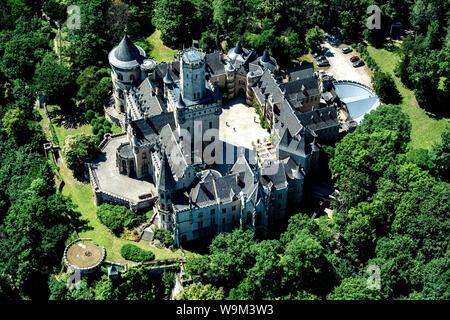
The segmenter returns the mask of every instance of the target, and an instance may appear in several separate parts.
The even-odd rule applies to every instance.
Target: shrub
[[[374,72],[373,81],[373,86],[375,91],[379,97],[384,103],[391,104],[397,104],[401,101],[401,97],[398,90],[396,85],[393,79],[389,74],[381,72]]]
[[[169,230],[163,229],[157,229],[154,234],[154,238],[159,240],[165,247],[169,247],[173,242],[172,234]]]
[[[132,244],[126,244],[124,245],[123,245],[120,251],[121,254],[124,259],[136,262],[142,262],[154,260],[155,256],[155,255],[152,251],[144,250]]]
[[[118,205],[114,205],[105,203],[101,205],[97,211],[97,215],[100,221],[111,230],[114,234],[118,235],[122,232],[124,228],[132,228],[144,222],[145,220],[145,215],[139,215],[130,210],[123,206]]]
[[[84,169],[84,162],[89,158],[95,149],[94,137],[83,133],[79,133],[74,135],[70,135],[66,137],[62,151],[65,158],[66,163],[69,169],[73,170],[75,174],[81,173]]]

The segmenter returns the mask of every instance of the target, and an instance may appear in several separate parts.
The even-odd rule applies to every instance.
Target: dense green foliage
[[[164,275],[160,276],[151,274],[149,268],[144,266],[129,268],[126,273],[120,273],[118,279],[112,280],[106,276],[106,267],[92,274],[82,277],[80,290],[69,290],[66,286],[66,279],[62,279],[58,282],[52,277],[48,280],[48,284],[50,291],[50,300],[153,300],[167,298],[167,287],[164,283],[163,279]]]
[[[128,260],[136,262],[141,262],[150,261],[154,259],[155,257],[154,253],[151,251],[144,250],[132,244],[127,244],[123,245],[120,251],[122,257]]]
[[[62,48],[54,41],[58,31],[36,14],[41,8],[53,19],[62,22],[66,19],[66,1],[0,1],[0,185],[0,297],[8,299],[90,299],[151,300],[168,296],[174,276],[167,274],[164,279],[153,278],[146,268],[133,268],[113,281],[97,273],[82,279],[82,290],[68,291],[64,279],[56,280],[65,243],[73,230],[82,225],[71,201],[55,190],[51,167],[42,154],[44,136],[33,108],[37,93],[45,95],[47,102],[60,104],[62,122],[70,127],[89,121],[96,137],[70,137],[63,149],[64,161],[77,174],[83,174],[84,163],[110,126],[100,115],[111,91],[111,82],[106,53],[121,40],[125,26],[131,38],[141,44],[157,27],[162,33],[162,40],[173,49],[191,45],[191,39],[198,39],[203,50],[230,49],[239,38],[243,45],[261,53],[266,47],[282,66],[317,48],[323,38],[318,28],[328,31],[334,26],[340,27],[344,42],[355,43],[365,39],[376,46],[386,45],[382,36],[392,22],[400,21],[405,29],[413,28],[417,36],[406,38],[397,50],[401,58],[396,72],[404,84],[413,90],[421,107],[439,115],[447,116],[449,49],[447,29],[448,2],[437,0],[385,0],[377,2],[383,11],[382,31],[369,31],[365,26],[370,0],[328,1],[306,0],[168,0],[143,1],[79,0],[82,29],[72,29],[62,26]],[[182,293],[185,299],[276,299],[384,299],[388,298],[449,299],[449,165],[450,128],[443,133],[441,141],[428,150],[406,149],[411,134],[408,118],[396,106],[384,105],[365,118],[363,124],[334,147],[326,148],[330,171],[339,192],[332,204],[334,211],[332,221],[325,218],[313,220],[303,214],[292,216],[284,233],[277,239],[256,241],[251,232],[239,230],[217,236],[210,245],[210,254],[189,260],[186,268],[189,275],[206,274],[208,283],[193,285]],[[120,206],[101,205],[98,218],[116,234],[140,224],[145,219]],[[383,74],[375,73],[374,88],[384,102],[398,103],[392,80]],[[379,266],[381,273],[381,291],[369,290],[365,284],[369,265]],[[373,70],[377,71],[376,63],[362,52],[362,56]],[[169,243],[169,234],[161,234],[162,243]],[[61,53],[61,62],[54,53]]]
[[[81,174],[84,170],[84,163],[92,156],[95,149],[95,141],[93,136],[82,133],[78,133],[74,135],[70,135],[66,137],[62,151],[68,168],[74,171],[75,174]]]
[[[117,235],[120,235],[124,228],[131,229],[141,224],[145,221],[145,215],[135,213],[124,206],[119,205],[115,205],[104,203],[98,208],[97,213],[99,220],[113,232]]]
[[[160,241],[165,247],[170,247],[173,243],[173,236],[171,231],[164,229],[157,229],[154,233],[154,239],[156,239]]]
[[[380,72],[374,72],[373,81],[373,87],[378,96],[383,103],[397,104],[402,100],[400,95],[393,79],[390,75]]]
[[[176,300],[224,300],[224,295],[223,288],[216,288],[208,284],[204,285],[199,282],[190,285],[184,288],[182,292],[176,297]]]
[[[410,132],[409,118],[396,106],[383,105],[366,116],[361,125],[330,150],[330,169],[336,180],[337,193],[332,205],[334,212],[331,220],[324,217],[314,220],[303,214],[292,215],[285,231],[278,240],[255,241],[251,232],[238,230],[228,234],[220,234],[211,242],[209,255],[188,260],[186,271],[189,275],[206,274],[203,283],[224,287],[225,296],[230,299],[299,299],[362,300],[405,298],[414,299],[446,299],[448,295],[448,273],[445,269],[449,262],[448,254],[449,244],[447,235],[450,231],[450,186],[436,170],[431,174],[428,168],[433,168],[446,151],[442,144],[435,145],[431,153],[441,155],[430,158],[427,153],[407,151]],[[368,266],[374,266],[380,269],[381,286],[379,290],[368,287]]]

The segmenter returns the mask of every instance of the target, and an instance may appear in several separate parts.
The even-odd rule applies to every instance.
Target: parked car
[[[326,59],[327,58],[323,55],[319,55],[321,56],[316,57],[317,62],[318,61]]]
[[[359,60],[353,63],[353,67],[356,68],[364,65],[364,61],[363,60]]]
[[[330,66],[330,65],[329,61],[325,58],[323,59],[318,61],[317,64],[320,67]]]
[[[351,62],[355,62],[359,60],[360,59],[359,56],[354,56],[350,58],[350,60]]]
[[[345,54],[352,52],[352,48],[350,47],[346,47],[342,49],[342,52]]]

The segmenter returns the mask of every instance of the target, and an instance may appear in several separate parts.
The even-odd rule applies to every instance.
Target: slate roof
[[[183,149],[183,145],[178,142],[178,137],[171,127],[170,124],[166,124],[162,129],[160,135],[161,142],[166,151],[168,158],[169,163],[173,174],[179,179],[183,176],[188,166],[186,159],[187,156],[191,156],[188,153],[189,149],[185,148]]]
[[[155,116],[160,114],[166,111],[166,107],[164,102],[157,96],[155,92],[156,88],[152,82],[147,77],[135,91],[131,91],[129,93],[134,95],[134,101],[139,109],[140,113],[149,116]]]
[[[303,125],[314,131],[323,129],[333,127],[339,126],[339,121],[337,112],[337,108],[333,106],[329,106],[327,107],[321,108],[311,111],[302,113],[296,112],[298,117]]]
[[[145,51],[141,47],[137,46],[131,41],[126,33],[125,33],[121,41],[118,46],[113,49],[109,54],[109,60],[112,65],[116,67],[121,68],[127,69],[136,67],[143,63],[143,61],[146,57]]]
[[[286,71],[287,75],[291,76],[291,81],[299,80],[301,79],[310,78],[314,76],[314,65],[313,63],[303,62],[302,64],[288,69]]]
[[[135,133],[137,138],[138,144],[142,145],[150,143],[156,143],[161,132],[163,127],[167,125],[174,126],[175,120],[172,112],[167,112],[148,118],[144,118],[137,120],[131,122],[131,126]]]
[[[225,63],[223,60],[219,51],[214,51],[216,52],[206,54],[206,70],[211,73],[210,74],[214,75],[218,75],[226,73],[225,72]]]
[[[160,168],[160,172],[158,184],[158,189],[167,191],[172,190],[176,187],[176,182],[174,178],[165,152],[162,152],[162,156]]]

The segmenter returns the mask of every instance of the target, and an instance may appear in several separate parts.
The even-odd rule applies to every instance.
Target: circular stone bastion
[[[90,273],[101,264],[104,260],[106,256],[106,249],[103,247],[101,247],[90,239],[83,239],[79,238],[72,242],[65,248],[64,253],[64,261],[68,268],[72,270],[79,270],[83,274]]]

